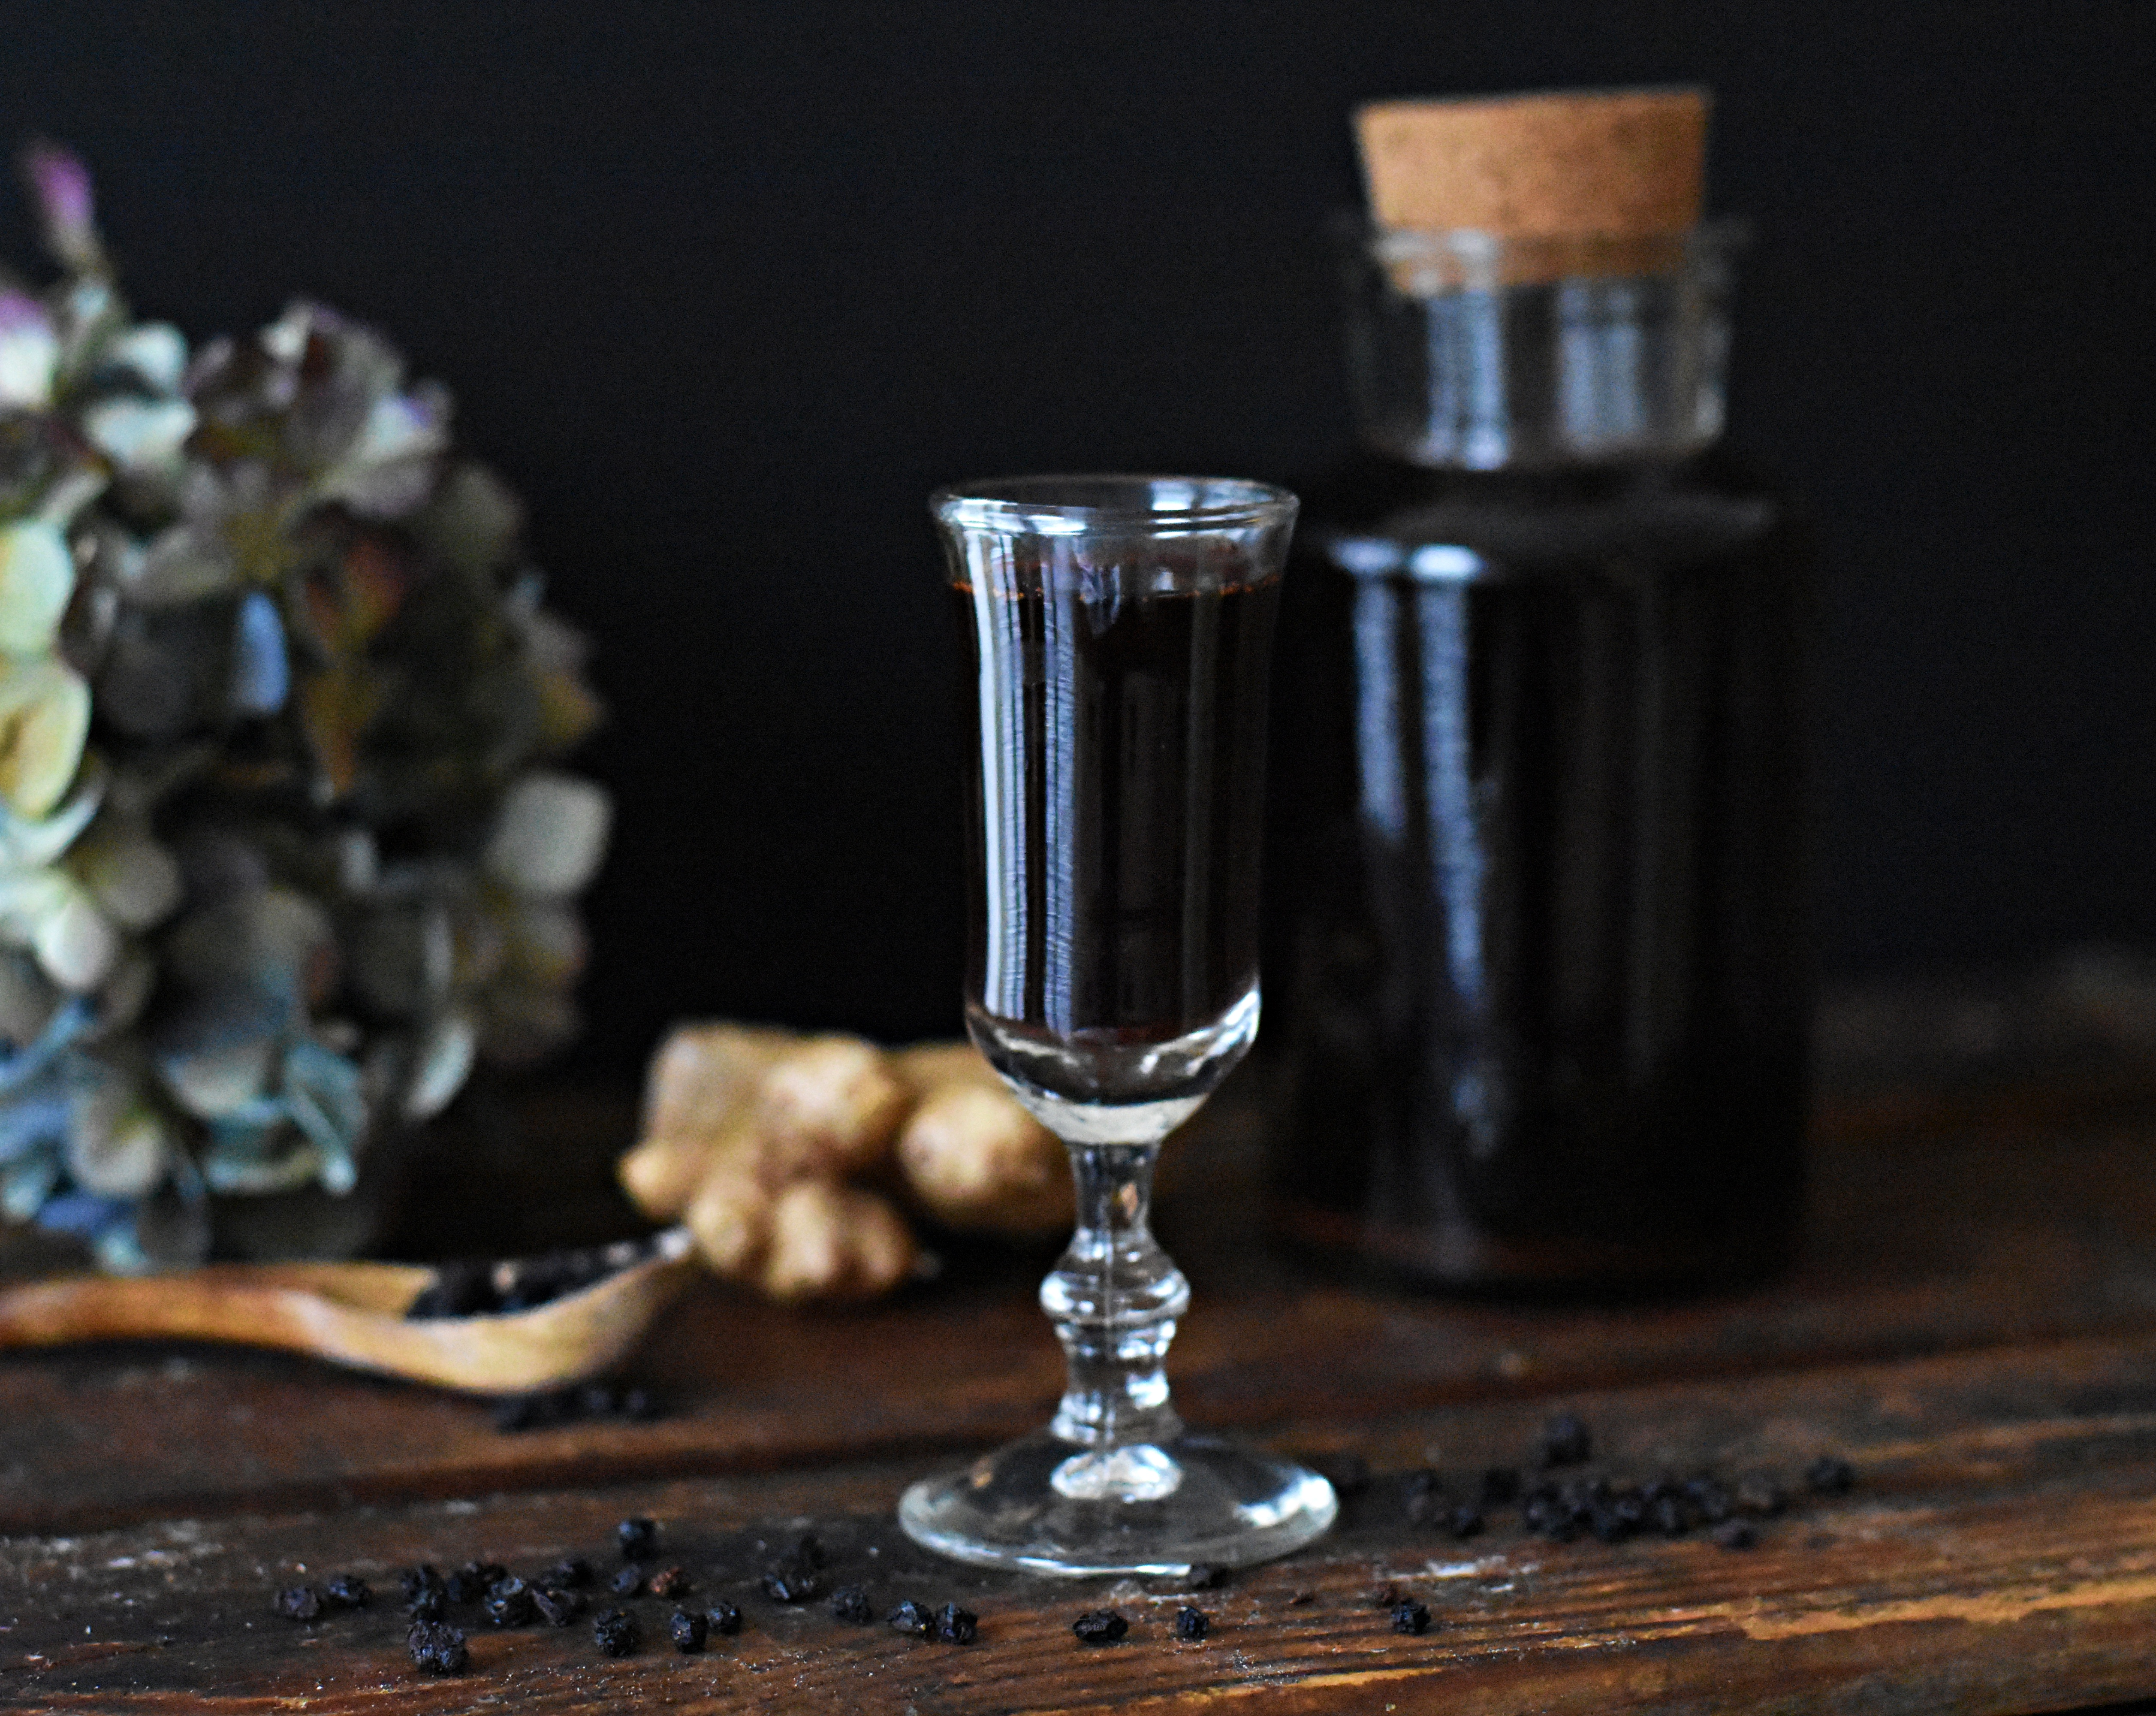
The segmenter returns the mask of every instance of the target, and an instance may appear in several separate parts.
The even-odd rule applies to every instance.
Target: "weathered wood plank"
[[[1396,1482],[1373,1483],[1324,1545],[1194,1598],[1217,1619],[1213,1639],[1186,1646],[1167,1636],[1181,1593],[1006,1578],[926,1561],[898,1536],[888,1510],[919,1461],[287,1515],[162,1521],[105,1532],[0,1542],[0,1705],[52,1710],[583,1711],[649,1706],[690,1709],[1092,1712],[1266,1710],[1969,1712],[2047,1709],[2156,1695],[2156,1338],[2079,1342],[1566,1395],[1596,1430],[1599,1469],[1621,1478],[1660,1469],[1791,1472],[1822,1448],[1846,1452],[1861,1473],[1858,1491],[1769,1523],[1757,1549],[1727,1552],[1701,1539],[1552,1544],[1508,1523],[1462,1545],[1405,1522]],[[623,1662],[599,1658],[585,1629],[474,1633],[472,1672],[440,1683],[414,1675],[388,1606],[301,1629],[267,1613],[275,1586],[349,1568],[391,1589],[398,1564],[489,1555],[521,1570],[605,1547],[613,1520],[632,1512],[656,1516],[705,1596],[732,1595],[750,1614],[742,1637],[686,1660],[652,1642]],[[1358,1430],[1326,1415],[1285,1428],[1278,1440],[1358,1451],[1384,1471],[1429,1462],[1453,1472],[1517,1458],[1553,1400],[1495,1400],[1400,1415]],[[752,1580],[766,1549],[807,1523],[825,1539],[835,1580],[865,1581],[880,1607],[903,1595],[963,1601],[982,1616],[982,1642],[969,1649],[917,1643],[756,1595]],[[1430,1602],[1438,1624],[1422,1639],[1394,1634],[1372,1594],[1389,1584]],[[1133,1619],[1128,1641],[1088,1650],[1067,1631],[1075,1611],[1107,1600]],[[650,1634],[667,1611],[644,1600]]]
[[[1342,1423],[1436,1403],[1668,1376],[1712,1374],[2156,1326],[2156,1177],[2148,1174],[2151,1123],[2117,1118],[2066,1129],[2003,1125],[1943,1137],[1871,1134],[1822,1141],[1810,1244],[1792,1277],[1750,1293],[1671,1303],[1594,1308],[1510,1308],[1417,1297],[1312,1274],[1248,1242],[1258,1220],[1249,1172],[1232,1138],[1191,1149],[1164,1200],[1163,1225],[1198,1290],[1172,1361],[1179,1398],[1191,1418],[1224,1426],[1324,1414]],[[888,1304],[851,1311],[788,1313],[711,1287],[690,1294],[635,1365],[670,1407],[663,1421],[500,1435],[480,1404],[344,1374],[304,1360],[209,1349],[125,1348],[0,1358],[0,1529],[60,1528],[182,1513],[292,1508],[784,1465],[979,1445],[1040,1422],[1060,1382],[1060,1357],[1032,1300],[1039,1258],[983,1265]]]

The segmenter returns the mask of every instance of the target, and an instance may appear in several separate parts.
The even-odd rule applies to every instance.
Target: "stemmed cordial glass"
[[[1178,1573],[1195,1563],[1241,1564],[1288,1552],[1324,1531],[1337,1504],[1323,1477],[1250,1447],[1186,1431],[1172,1405],[1163,1365],[1189,1287],[1147,1229],[1152,1168],[1163,1138],[1195,1111],[1243,1056],[1258,1029],[1259,862],[1265,705],[1273,623],[1296,497],[1259,483],[1202,479],[1078,475],[964,485],[932,496],[974,671],[967,1021],[973,1039],[1020,1100],[1069,1146],[1077,1192],[1077,1230],[1040,1295],[1067,1354],[1067,1389],[1048,1428],[905,1493],[900,1518],[916,1541],[965,1560],[1062,1574]]]

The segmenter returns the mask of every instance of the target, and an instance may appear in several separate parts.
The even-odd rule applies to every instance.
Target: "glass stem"
[[[1077,1225],[1070,1244],[1040,1289],[1041,1305],[1054,1322],[1066,1355],[1067,1384],[1051,1431],[1064,1441],[1096,1450],[1165,1443],[1183,1428],[1170,1403],[1163,1359],[1189,1297],[1188,1283],[1152,1236],[1147,1225],[1153,1169],[1159,1143],[1069,1145],[1076,1192]]]

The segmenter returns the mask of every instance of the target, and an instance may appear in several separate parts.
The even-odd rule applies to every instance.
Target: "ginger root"
[[[642,1139],[619,1163],[620,1182],[641,1210],[656,1220],[685,1222],[713,1272],[783,1300],[875,1297],[918,1268],[922,1257],[911,1227],[884,1189],[950,1228],[1032,1237],[1069,1225],[1072,1199],[1063,1147],[1022,1108],[968,1044],[934,1044],[887,1053],[860,1039],[717,1024],[678,1027],[652,1063]]]

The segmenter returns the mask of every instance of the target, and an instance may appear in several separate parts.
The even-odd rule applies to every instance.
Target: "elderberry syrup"
[[[1729,235],[1711,228],[1620,245],[1507,243],[1484,233],[1361,233],[1349,246],[1362,455],[1311,485],[1286,593],[1276,695],[1266,949],[1269,1153],[1278,1225],[1293,1240],[1437,1285],[1559,1290],[1663,1287],[1750,1275],[1787,1256],[1799,1208],[1806,1059],[1800,669],[1808,540],[1789,506],[1719,450]]]
[[[1281,557],[1294,499],[1255,485],[1178,479],[1078,478],[1019,480],[940,501],[957,614],[970,653],[968,1026],[992,1064],[1052,1103],[1192,1110],[1245,1050],[1256,1028],[1265,723]]]

